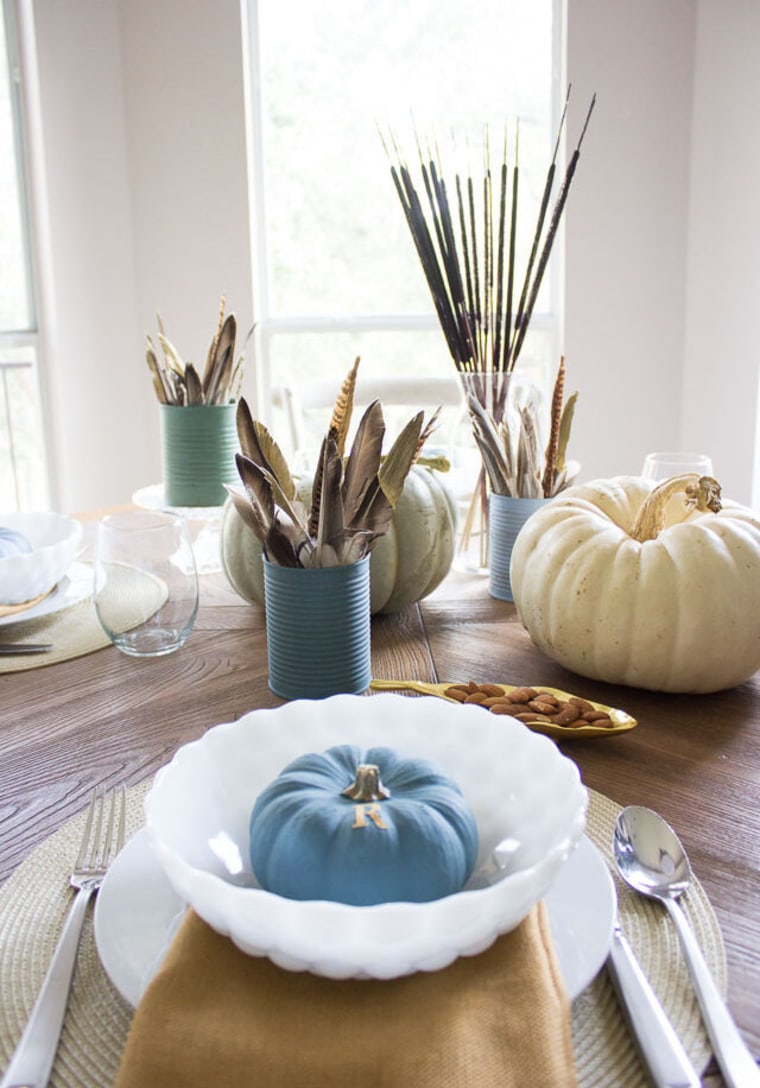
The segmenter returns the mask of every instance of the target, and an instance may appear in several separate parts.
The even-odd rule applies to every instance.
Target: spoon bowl
[[[623,879],[633,888],[643,894],[659,899],[676,898],[688,890],[692,880],[692,870],[683,846],[672,828],[657,814],[650,809],[639,806],[629,806],[619,816],[614,831],[613,846],[617,868]]]
[[[733,1021],[707,965],[696,937],[686,915],[676,900],[689,889],[692,879],[692,871],[685,850],[673,829],[655,811],[639,806],[629,806],[618,814],[613,836],[613,851],[618,872],[626,883],[638,892],[662,902],[675,926],[684,957],[716,1058],[729,1088],[760,1088],[760,1071]]]

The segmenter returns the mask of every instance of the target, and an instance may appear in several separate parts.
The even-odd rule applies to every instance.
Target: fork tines
[[[118,854],[124,845],[126,817],[126,789],[123,785],[112,792],[97,788],[93,793],[88,812],[80,848],[76,861],[75,868],[79,870],[89,869],[94,870],[104,868],[110,858]],[[104,832],[104,819],[107,823]]]

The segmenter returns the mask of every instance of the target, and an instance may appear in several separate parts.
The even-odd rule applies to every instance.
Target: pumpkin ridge
[[[568,543],[561,555],[555,552],[551,557],[551,565],[559,565],[559,574],[554,580],[551,590],[547,596],[547,613],[545,619],[545,626],[550,638],[549,645],[563,654],[569,638],[568,629],[574,628],[582,613],[586,612],[586,621],[590,631],[598,621],[597,585],[593,576],[593,570],[598,549],[605,544],[600,539],[602,531],[595,526],[585,527],[580,523],[576,534],[572,529],[568,536]],[[618,535],[613,527],[608,531],[614,536]],[[611,547],[617,547],[617,540],[612,540]],[[556,544],[556,534],[552,534],[552,541]],[[582,533],[584,539],[577,539]]]

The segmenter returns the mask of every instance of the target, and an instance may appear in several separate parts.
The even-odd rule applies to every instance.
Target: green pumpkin
[[[396,507],[388,533],[376,542],[370,558],[371,613],[395,613],[432,593],[450,570],[456,548],[456,503],[441,473],[421,466],[414,466],[407,477]],[[261,544],[228,499],[223,512],[220,549],[222,566],[233,589],[248,602],[264,605],[264,588]],[[311,481],[298,483],[298,497],[307,504],[310,500]]]
[[[284,897],[301,900],[330,900],[360,906],[389,902],[426,902],[460,891],[474,869],[479,846],[476,822],[456,783],[426,760],[406,758],[391,749],[379,747],[363,751],[356,746],[340,745],[320,754],[307,754],[291,762],[257,798],[250,820],[250,861],[261,887]]]

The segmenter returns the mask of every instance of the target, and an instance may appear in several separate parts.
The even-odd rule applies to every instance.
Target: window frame
[[[55,505],[57,494],[57,482],[52,446],[47,437],[50,433],[46,380],[44,340],[41,328],[41,291],[39,251],[35,215],[32,133],[28,100],[34,62],[30,57],[30,44],[33,40],[31,9],[21,0],[0,0],[0,17],[4,22],[15,148],[15,159],[18,183],[22,239],[25,253],[25,270],[29,319],[27,328],[0,330],[0,351],[17,350],[28,352],[31,357],[29,363],[0,363],[3,389],[6,389],[6,370],[28,365],[33,370],[40,435],[43,448],[42,468],[44,475],[43,487],[47,506]],[[7,397],[4,403],[8,414],[11,448],[13,443]],[[22,505],[17,478],[15,485],[17,506]]]

